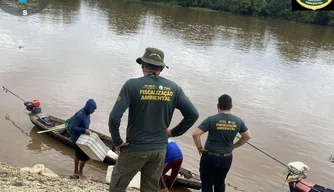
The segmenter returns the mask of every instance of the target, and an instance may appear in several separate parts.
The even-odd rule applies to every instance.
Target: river
[[[285,163],[301,161],[311,167],[308,180],[333,188],[334,164],[328,161],[329,156],[334,154],[334,135],[331,131],[334,126],[334,59],[332,55],[334,48],[334,28],[283,21],[267,20],[224,13],[197,10],[147,3],[115,0],[111,1],[74,0],[69,2],[56,0],[44,12],[30,16],[19,17],[0,10],[0,83],[27,100],[39,99],[44,112],[66,119],[83,106],[88,98],[95,98],[99,109],[92,116],[91,128],[108,135],[108,117],[122,85],[127,79],[142,76],[141,67],[134,60],[143,54],[146,47],[150,46],[162,49],[165,53],[165,61],[170,68],[163,71],[162,75],[178,83],[199,110],[200,117],[193,127],[184,135],[175,139],[182,148],[184,155],[184,167],[198,173],[200,159],[191,136],[192,130],[208,116],[216,113],[217,98],[224,93],[231,95],[233,103],[232,113],[244,119],[253,136],[250,142]],[[0,161],[16,166],[32,166],[40,162],[60,174],[71,174],[73,165],[73,150],[58,143],[45,134],[39,134],[26,115],[22,101],[2,91],[0,103],[0,114],[3,118],[7,113],[20,129],[16,128],[11,122],[1,118]],[[286,168],[247,144],[235,151],[233,164],[225,182],[247,192],[272,191],[285,191],[282,187],[286,177]],[[107,167],[97,162],[89,162],[84,173],[104,179]],[[182,118],[180,112],[176,110],[171,127],[175,126]],[[127,117],[126,113],[122,119],[121,132],[124,139]],[[228,186],[227,191],[236,191],[233,187]],[[201,141],[205,143],[206,133]]]

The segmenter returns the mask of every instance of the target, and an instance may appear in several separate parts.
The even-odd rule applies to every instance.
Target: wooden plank
[[[65,129],[65,124],[62,124],[51,128],[47,130],[40,131],[36,132],[39,134],[47,132],[49,132],[57,130]]]

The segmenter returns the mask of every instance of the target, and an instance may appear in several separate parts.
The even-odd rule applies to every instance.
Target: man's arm
[[[200,155],[207,150],[202,146],[200,137],[206,132],[209,131],[210,125],[210,117],[208,117],[195,129],[192,135],[195,145]]]
[[[251,139],[251,135],[249,130],[245,131],[247,132],[240,133],[241,137],[233,146],[233,149],[235,149],[245,144],[247,141]]]
[[[195,145],[196,146],[198,150],[202,148],[201,139],[200,140],[201,134],[202,136],[205,132],[199,128],[196,128],[193,133],[192,135]]]
[[[77,113],[76,113],[73,118],[71,125],[71,129],[74,131],[79,132],[82,134],[85,134],[85,130],[89,128],[79,127],[79,126],[81,122],[83,119],[83,115],[81,111]]]
[[[233,146],[233,150],[243,145],[249,140],[251,139],[251,134],[244,122],[242,120],[241,129],[240,127],[240,132],[239,132],[241,136],[241,137]]]
[[[129,106],[130,104],[130,94],[131,88],[128,80],[123,86],[119,94],[116,102],[109,116],[109,124],[108,122],[109,127],[109,131],[111,134],[112,140],[114,145],[117,146],[121,145],[123,142],[120,135],[119,129],[121,121],[123,114]]]
[[[180,93],[179,98],[177,102],[176,108],[179,109],[184,118],[182,120],[179,124],[170,131],[170,136],[175,137],[183,135],[197,120],[199,116],[199,114],[197,110],[193,104],[185,94],[182,89],[183,88],[178,88],[180,89]]]

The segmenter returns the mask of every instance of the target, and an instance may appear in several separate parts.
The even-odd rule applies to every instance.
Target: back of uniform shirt
[[[202,131],[207,132],[208,130],[208,136],[204,148],[211,152],[218,153],[228,153],[232,152],[233,148],[233,142],[235,137],[237,133],[241,133],[247,131],[248,129],[243,120],[235,115],[231,114],[218,113],[218,114],[209,117],[204,120],[199,126]]]
[[[165,129],[169,127],[175,108],[180,109],[187,118],[177,130],[173,130],[180,135],[190,128],[197,119],[198,117],[198,113],[196,109],[190,101],[185,95],[182,89],[175,83],[163,77],[158,77],[151,75],[147,75],[142,77],[128,80],[123,86],[116,102],[110,116],[111,127],[115,129],[119,127],[120,119],[126,108],[129,108],[127,135],[126,142],[130,142],[127,148],[132,151],[140,151],[159,150],[166,149],[168,135]],[[119,142],[118,136],[111,131],[115,143]]]

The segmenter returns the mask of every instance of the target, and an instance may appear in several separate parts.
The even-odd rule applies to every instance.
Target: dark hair
[[[158,66],[147,63],[146,63],[142,61],[143,66],[148,70],[157,71],[162,71],[164,67],[162,66]]]
[[[218,104],[220,109],[223,110],[230,110],[232,107],[232,99],[229,95],[225,94],[223,95],[221,95],[218,99]]]

